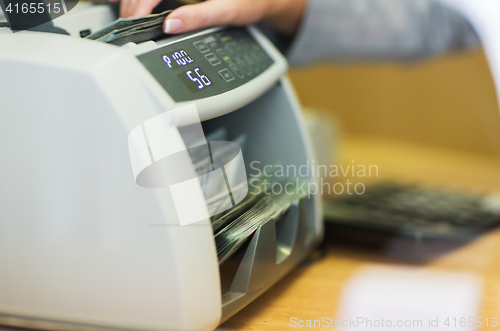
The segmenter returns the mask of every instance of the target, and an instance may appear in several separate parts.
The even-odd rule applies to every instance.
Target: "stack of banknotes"
[[[139,43],[155,39],[164,34],[163,29],[163,22],[170,11],[165,11],[161,13],[148,15],[136,18],[129,18],[125,19],[121,18],[117,20],[105,27],[85,37],[87,39],[95,40],[112,44],[119,46],[123,45],[129,42]]]
[[[248,193],[242,201],[233,206],[227,195],[218,192],[226,192],[226,181],[219,176],[205,176],[214,170],[214,166],[224,164],[225,175],[230,182],[234,183],[237,172],[232,169],[242,166],[235,162],[233,146],[228,144],[226,148],[212,149],[212,155],[205,144],[220,141],[228,141],[228,132],[226,128],[222,127],[206,135],[206,141],[187,141],[191,137],[186,134],[185,141],[191,160],[200,179],[200,184],[206,200],[207,205],[211,218],[219,261],[220,265],[236,253],[252,236],[259,227],[269,221],[279,222],[294,202],[306,197],[309,193],[306,188],[310,188],[306,184],[311,180],[306,178],[282,178],[252,177],[248,179],[248,183],[243,182],[245,191],[248,187]],[[232,140],[244,153],[246,145],[246,135],[242,134]],[[231,187],[232,195],[239,195],[237,187]],[[275,190],[271,189],[275,184],[287,189]]]
[[[282,219],[293,203],[307,197],[308,192],[298,188],[303,186],[308,187],[308,185],[302,185],[310,179],[300,178],[261,179],[258,185],[253,181],[260,179],[252,178],[252,188],[245,199],[235,207],[222,214],[212,218],[212,224],[214,231],[219,264],[221,264],[238,251],[252,236],[259,227],[265,223],[271,220],[278,222]],[[270,183],[280,185],[287,188],[279,193],[274,193],[273,190],[266,190],[265,185],[269,186]]]

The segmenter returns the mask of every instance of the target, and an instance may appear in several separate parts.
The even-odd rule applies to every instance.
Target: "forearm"
[[[300,65],[325,60],[341,61],[384,60],[409,60],[422,59],[436,54],[454,51],[477,46],[479,41],[475,31],[466,19],[455,11],[437,2],[430,0],[309,0],[299,31],[287,53],[291,64]]]

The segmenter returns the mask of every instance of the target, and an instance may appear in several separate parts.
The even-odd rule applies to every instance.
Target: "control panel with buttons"
[[[217,95],[234,89],[248,82],[262,73],[273,65],[274,61],[245,28],[228,28],[182,40],[138,56],[139,60],[171,96],[177,102],[193,100]]]

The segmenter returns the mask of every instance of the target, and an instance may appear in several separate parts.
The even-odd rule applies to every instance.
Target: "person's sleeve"
[[[286,54],[292,65],[302,65],[325,60],[339,61],[390,60],[418,60],[437,54],[476,47],[479,45],[479,38],[470,23],[456,11],[436,1],[428,0],[309,0],[299,31],[287,49]]]

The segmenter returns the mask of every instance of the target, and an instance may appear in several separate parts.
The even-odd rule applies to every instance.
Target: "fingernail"
[[[165,22],[165,27],[164,32],[167,34],[171,34],[181,32],[181,31],[183,24],[182,20],[174,18],[175,19],[167,19]]]

